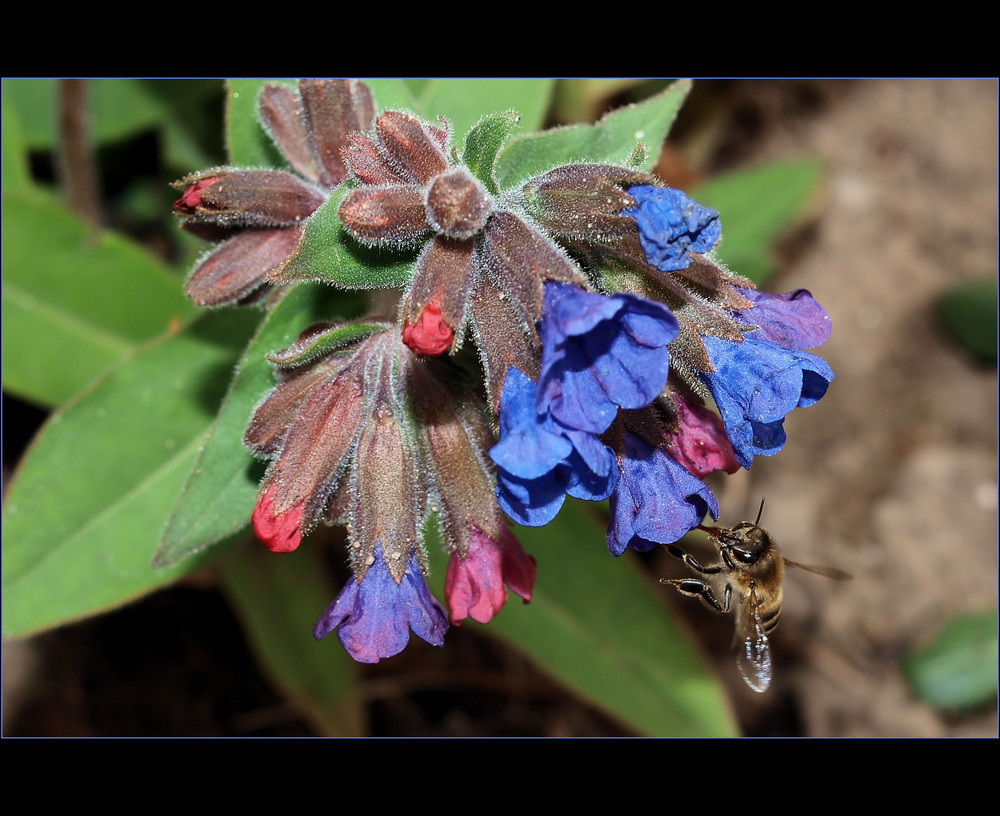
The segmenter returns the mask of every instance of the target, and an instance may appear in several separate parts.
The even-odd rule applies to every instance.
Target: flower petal
[[[623,210],[622,214],[634,218],[639,230],[640,241],[649,263],[662,271],[677,271],[685,268],[692,262],[687,253],[692,252],[701,254],[709,252],[719,240],[722,228],[718,211],[701,205],[679,190],[648,185],[638,185],[628,189],[628,193],[636,202],[634,206]]]
[[[373,663],[401,652],[408,643],[410,630],[433,645],[441,646],[448,624],[444,609],[429,591],[417,558],[413,556],[401,582],[397,584],[387,567],[379,542],[374,549],[374,561],[360,580],[351,580],[317,623],[314,632],[317,639],[321,639],[339,626],[338,636],[348,653],[358,662]]]
[[[824,360],[807,352],[786,348],[768,340],[757,340],[750,334],[741,344],[710,337],[703,338],[715,371],[701,375],[713,394],[738,460],[744,468],[749,468],[754,455],[774,455],[784,446],[785,434],[782,426],[785,416],[796,407],[805,407],[818,401],[825,393],[834,376],[832,369]]]
[[[718,503],[709,487],[660,449],[652,447],[635,434],[626,431],[624,435],[624,450],[621,457],[621,475],[610,503],[611,517],[607,535],[608,548],[614,556],[622,555],[627,546],[642,552],[651,549],[658,543],[670,543],[678,540],[701,523],[708,512],[714,519],[718,517]]]
[[[601,434],[610,426],[619,408],[636,409],[646,406],[663,391],[669,372],[669,343],[677,336],[678,322],[664,305],[628,294],[606,297],[567,284],[547,283],[542,323],[543,351],[536,410],[540,413],[548,411],[566,427]]]
[[[827,312],[812,296],[808,290],[800,289],[784,294],[773,294],[740,288],[740,293],[753,304],[753,308],[735,313],[738,319],[759,327],[752,337],[771,341],[787,348],[801,350],[818,347],[828,339],[832,331],[832,322]]]
[[[673,401],[677,415],[678,429],[667,438],[666,448],[671,456],[696,476],[703,477],[716,470],[722,470],[728,473],[735,473],[740,467],[720,416],[696,401],[690,403],[678,394],[673,394]]]
[[[446,595],[451,612],[451,622],[457,624],[468,616],[481,623],[487,623],[503,606],[507,598],[506,584],[526,601],[530,601],[535,578],[535,560],[525,553],[517,539],[505,526],[501,526],[501,542],[495,542],[473,525],[468,553],[463,556],[456,551],[451,554],[446,580]]]

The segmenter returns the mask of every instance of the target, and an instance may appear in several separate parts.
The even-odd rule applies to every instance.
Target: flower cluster
[[[224,242],[199,264],[187,286],[190,296],[209,306],[237,302],[271,282],[298,251],[306,223],[342,183],[337,213],[345,246],[415,251],[412,269],[393,314],[382,308],[357,321],[312,325],[287,349],[271,354],[279,384],[256,409],[245,442],[269,463],[251,520],[258,537],[274,552],[289,552],[319,523],[347,525],[352,578],[315,626],[318,639],[334,631],[354,659],[372,663],[403,650],[411,633],[440,646],[449,623],[488,621],[501,610],[509,589],[528,602],[532,596],[536,567],[504,520],[537,527],[554,519],[568,495],[590,501],[611,500],[606,544],[613,555],[674,542],[720,510],[705,477],[750,467],[755,455],[773,455],[785,445],[784,416],[823,397],[834,374],[823,360],[805,351],[827,340],[830,319],[807,291],[767,295],[716,263],[711,252],[723,233],[719,214],[633,168],[608,164],[565,164],[500,191],[489,166],[460,159],[448,126],[392,109],[375,117],[372,97],[363,84],[328,80],[301,83],[297,95],[287,88],[267,85],[261,97],[260,118],[296,172],[219,169],[188,176],[176,208],[186,228]],[[434,518],[449,554],[443,607],[427,588],[424,531]]]
[[[305,221],[326,201],[333,189],[346,179],[347,170],[341,153],[348,133],[371,129],[374,117],[374,101],[366,84],[342,79],[303,79],[297,93],[282,85],[266,85],[261,93],[259,112],[265,129],[298,174],[282,171],[218,167],[185,177],[174,185],[185,190],[174,206],[184,229],[220,244],[201,259],[186,284],[186,294],[201,306],[219,306],[239,302],[257,291],[292,258],[300,245]]]

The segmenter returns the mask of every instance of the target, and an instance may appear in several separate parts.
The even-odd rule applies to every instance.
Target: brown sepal
[[[325,197],[320,191],[290,173],[266,170],[236,170],[216,169],[189,176],[173,185],[178,188],[212,178],[211,183],[200,188],[197,205],[180,213],[185,219],[184,226],[206,223],[229,229],[233,228],[294,226],[302,222],[324,203]]]
[[[472,325],[485,375],[491,408],[497,412],[504,379],[510,366],[515,366],[531,378],[537,380],[539,369],[539,341],[533,324],[526,323],[521,314],[521,310],[513,308],[509,298],[503,298],[496,287],[489,285],[481,285],[471,298]]]
[[[509,211],[496,211],[489,220],[484,231],[481,247],[482,259],[496,287],[512,300],[522,321],[530,325],[533,334],[535,321],[540,317],[543,291],[543,281],[547,279],[579,284],[585,283],[586,279],[581,270],[571,261],[547,238]]]
[[[301,226],[268,230],[248,231],[234,235],[203,259],[185,284],[185,294],[201,306],[219,306],[238,302],[261,286],[266,280],[269,273],[283,265],[298,247],[302,234]]]
[[[415,323],[426,306],[432,301],[437,301],[444,321],[455,333],[455,344],[461,344],[461,328],[464,322],[469,297],[475,283],[474,246],[473,241],[454,241],[437,237],[426,246],[420,256],[403,312],[403,323]]]
[[[292,167],[308,179],[316,183],[321,183],[322,169],[307,131],[308,125],[306,120],[301,97],[289,88],[280,85],[266,84],[261,92],[259,110],[263,124]]]
[[[482,184],[463,167],[459,167],[436,177],[427,192],[426,208],[428,221],[440,234],[448,238],[459,240],[472,238],[481,230],[493,209],[493,201]]]
[[[374,104],[370,90],[364,83],[343,78],[333,79],[302,79],[299,85],[314,150],[323,168],[321,183],[328,187],[333,187],[341,183],[347,176],[348,172],[342,153],[348,143],[347,138],[351,132],[371,130],[374,120]]]
[[[324,381],[333,379],[349,360],[345,356],[322,361],[318,364],[285,374],[282,381],[256,410],[245,434],[244,441],[247,446],[259,454],[273,457],[279,453],[285,437],[297,417],[299,405],[305,397]]]
[[[407,393],[415,409],[421,443],[428,464],[431,493],[436,496],[449,552],[455,550],[464,555],[468,551],[473,524],[496,541],[500,534],[499,520],[492,478],[493,468],[485,454],[494,439],[481,397],[473,393],[456,375],[455,369],[444,361],[412,357],[405,370]]]
[[[621,215],[621,211],[633,205],[634,201],[622,188],[640,184],[651,184],[655,181],[647,174],[611,165],[577,164],[561,166],[529,181],[523,188],[525,204],[532,216],[549,231],[562,237],[602,243],[620,235],[638,232],[634,220]]]
[[[342,203],[339,212],[340,219],[351,234],[362,240],[372,242],[381,241],[398,244],[409,244],[429,231],[423,199],[422,190],[409,185],[385,185],[364,187],[350,191]]]
[[[377,129],[381,145],[395,165],[408,173],[412,180],[422,185],[449,168],[445,151],[448,131],[439,129],[408,114],[398,111],[387,111],[377,118]]]
[[[381,541],[386,562],[395,580],[400,583],[409,564],[411,554],[419,543],[419,530],[425,496],[412,445],[402,425],[401,412],[394,391],[392,359],[383,359],[377,374],[370,370],[366,390],[374,391],[368,410],[368,415],[358,443],[354,483],[356,487],[351,516],[351,539],[358,547],[352,555],[356,573],[361,578],[369,565],[376,541]],[[382,342],[383,353],[388,357],[400,346]],[[377,375],[377,386],[371,379]]]
[[[355,133],[347,135],[347,144],[342,153],[345,163],[352,174],[364,184],[375,185],[400,184],[413,184],[407,174],[392,165],[378,145],[375,139],[365,134]]]

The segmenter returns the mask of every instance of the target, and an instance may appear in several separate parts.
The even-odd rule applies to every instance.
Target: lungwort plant
[[[716,184],[705,196],[668,187],[651,170],[690,84],[683,82],[590,124],[539,131],[552,83],[535,80],[322,80],[229,83],[228,163],[187,173],[176,182],[176,224],[206,243],[185,284],[115,235],[92,247],[81,225],[28,179],[5,195],[5,237],[16,225],[25,235],[5,239],[5,372],[11,343],[38,368],[49,363],[23,340],[45,330],[27,295],[63,305],[61,324],[78,317],[86,294],[115,302],[92,321],[134,319],[145,331],[107,330],[117,341],[109,368],[52,414],[11,486],[4,511],[4,631],[9,636],[29,634],[122,604],[213,563],[273,676],[328,732],[349,733],[359,728],[353,664],[386,661],[417,639],[446,647],[449,626],[486,624],[576,691],[644,733],[719,734],[732,728],[718,689],[675,628],[653,586],[623,554],[673,543],[720,511],[715,490],[723,477],[783,449],[785,415],[824,396],[834,372],[810,350],[828,339],[831,320],[808,291],[766,294],[736,265],[741,253],[757,261],[812,181],[813,166],[778,167]],[[91,256],[95,281],[81,285],[72,250],[39,288],[29,242],[44,223],[46,240]],[[314,531],[329,525],[343,528],[349,574],[336,587]],[[727,246],[729,222],[740,223],[740,203],[759,231]],[[24,325],[7,333],[8,308]]]

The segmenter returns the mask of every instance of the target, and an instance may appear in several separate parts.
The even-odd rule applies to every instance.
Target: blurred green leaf
[[[555,80],[544,78],[451,78],[429,79],[420,89],[417,101],[424,116],[435,122],[439,116],[444,116],[451,123],[453,142],[461,152],[464,135],[486,115],[514,110],[521,116],[521,126],[526,130],[534,130],[542,125]]]
[[[3,512],[3,635],[22,636],[121,605],[198,567],[203,559],[189,559],[173,569],[156,572],[151,564],[153,552],[229,382],[239,353],[253,331],[259,315],[245,309],[208,313],[179,334],[152,343],[109,371],[98,383],[51,416],[20,465],[9,488]]]
[[[580,503],[568,502],[556,519],[544,528],[516,528],[516,535],[538,564],[538,577],[532,601],[525,606],[513,593],[501,613],[481,631],[508,641],[576,693],[642,734],[662,736],[735,736],[734,719],[720,685],[706,669],[693,646],[678,629],[656,586],[639,573],[634,561],[627,556],[616,560],[607,552],[604,525],[597,523]],[[432,561],[436,559],[433,579],[440,584],[446,567],[432,546]],[[479,627],[472,620],[462,623],[463,627]]]
[[[300,285],[287,293],[277,305],[267,313],[243,354],[234,379],[168,523],[154,561],[156,567],[168,567],[245,527],[249,523],[264,466],[256,460],[243,443],[245,431],[255,408],[277,383],[266,355],[291,343],[304,328],[317,321],[350,314],[357,309],[357,298],[316,285]]]
[[[161,262],[120,235],[108,231],[96,233],[41,190],[5,191],[3,195],[3,383],[5,390],[47,406],[62,403],[140,343],[179,326],[196,312],[194,306],[183,296],[179,279]]]
[[[374,96],[377,111],[381,112],[388,109],[408,109],[416,113],[420,112],[419,107],[413,94],[404,80],[397,78],[362,78],[368,84]]]
[[[769,164],[744,171],[721,175],[689,192],[691,196],[704,205],[717,209],[721,215],[723,226],[723,238],[715,254],[732,270],[762,285],[773,272],[775,267],[774,245],[780,235],[790,227],[801,213],[810,195],[815,191],[822,174],[822,164],[817,160],[799,160]]]
[[[349,235],[339,218],[338,212],[341,203],[350,190],[350,184],[343,184],[330,197],[305,223],[305,234],[297,252],[286,266],[271,277],[271,281],[286,282],[313,280],[327,281],[347,289],[370,289],[402,286],[410,280],[416,259],[416,250],[401,251],[383,247],[365,247]]]
[[[292,553],[277,555],[269,552],[257,542],[244,541],[220,561],[225,591],[242,623],[260,665],[272,682],[310,720],[317,731],[325,736],[362,736],[366,730],[357,680],[360,668],[337,643],[317,643],[312,634],[314,625],[336,594],[324,577],[328,571],[318,548],[305,545]]]
[[[974,708],[996,698],[998,687],[998,636],[997,609],[984,612],[967,614],[954,618],[944,625],[931,643],[920,649],[913,650],[903,660],[903,670],[914,692],[922,701],[935,708],[961,710]]]
[[[561,123],[590,122],[597,118],[609,97],[633,89],[648,81],[640,78],[622,77],[584,78],[562,78],[557,81],[554,94],[552,109],[555,120]]]
[[[3,83],[4,95],[9,103],[15,110],[21,123],[23,138],[30,149],[51,149],[57,142],[56,129],[56,86],[57,80],[53,78],[4,78]]]
[[[2,136],[0,140],[2,151],[2,181],[4,190],[23,190],[29,188],[32,183],[29,168],[28,150],[19,116],[13,104],[8,100],[7,87],[8,80],[4,80],[2,86]]]
[[[406,77],[403,80],[410,91],[416,98],[428,84],[433,81],[431,77]]]
[[[642,142],[647,147],[647,159],[640,169],[650,170],[658,158],[661,147],[691,86],[690,80],[675,82],[665,91],[641,103],[617,109],[593,125],[575,125],[517,137],[511,140],[499,156],[496,169],[497,179],[502,188],[510,187],[562,163],[582,162],[601,163],[625,163],[632,154],[638,142]]]
[[[265,83],[283,84],[297,91],[295,80],[259,79],[229,79],[228,86],[226,117],[229,160],[234,167],[287,167],[287,162],[274,143],[261,126],[258,117],[258,105],[260,90]]]
[[[958,284],[940,298],[938,308],[942,321],[960,345],[974,356],[988,362],[997,363],[998,307],[998,287],[996,278],[986,278]]]
[[[168,120],[170,109],[153,89],[151,80],[124,78],[96,78],[83,80],[87,83],[88,105],[92,115],[89,126],[93,141],[97,144],[118,140],[152,128]],[[58,80],[51,78],[17,78],[5,80],[4,86],[21,118],[26,140],[31,149],[53,149],[58,141],[57,113],[58,109]]]

